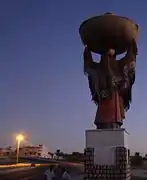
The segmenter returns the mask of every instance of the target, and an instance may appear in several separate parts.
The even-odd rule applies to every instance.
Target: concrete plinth
[[[86,130],[86,138],[85,159],[85,179],[90,180],[130,180],[130,159],[128,141],[128,133],[124,130],[126,129],[113,129],[107,130],[109,129],[104,129],[102,130]]]

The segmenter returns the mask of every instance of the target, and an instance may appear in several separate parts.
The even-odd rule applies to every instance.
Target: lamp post
[[[16,136],[17,146],[16,159],[16,163],[18,163],[19,155],[19,150],[21,141],[24,140],[24,136],[21,134],[19,134]]]

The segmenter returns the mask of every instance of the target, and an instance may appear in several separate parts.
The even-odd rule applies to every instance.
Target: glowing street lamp
[[[16,163],[18,163],[19,155],[19,150],[21,141],[25,140],[24,139],[24,136],[22,134],[18,134],[16,137],[17,145],[17,151],[16,158],[17,156]]]

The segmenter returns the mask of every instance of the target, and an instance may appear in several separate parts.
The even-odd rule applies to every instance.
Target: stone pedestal
[[[130,154],[128,144],[128,133],[124,130],[126,129],[113,129],[107,130],[109,129],[104,129],[102,130],[86,130],[86,138],[85,159],[85,179],[88,180],[130,180],[131,175],[130,166]]]

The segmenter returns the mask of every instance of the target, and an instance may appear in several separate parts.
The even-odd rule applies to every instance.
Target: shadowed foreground
[[[45,167],[39,167],[32,169],[30,168],[29,170],[25,171],[14,172],[7,174],[0,175],[0,180],[25,180],[23,179],[28,180],[44,180],[44,174],[45,170],[49,167],[47,166]],[[67,165],[67,166],[69,170],[69,172],[72,178],[72,180],[84,180],[83,169],[83,167],[75,166],[71,166]],[[147,179],[147,178],[132,177],[132,179],[130,180],[143,180]]]

